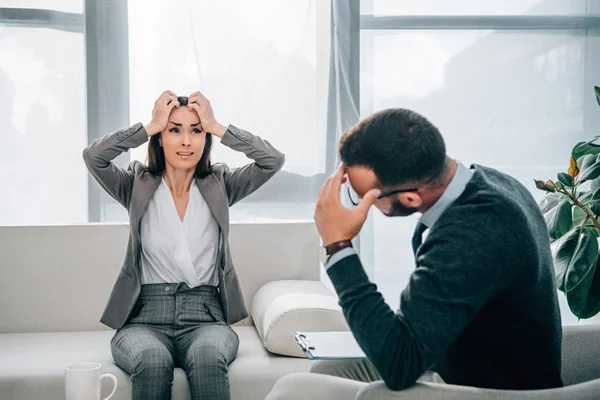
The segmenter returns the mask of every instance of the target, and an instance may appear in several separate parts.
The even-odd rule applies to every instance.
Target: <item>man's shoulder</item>
[[[496,232],[509,224],[511,219],[502,210],[500,203],[492,200],[487,200],[477,203],[454,203],[441,215],[432,228],[431,235],[438,234],[451,236],[466,233],[470,235],[485,235]]]
[[[510,210],[514,205],[512,201],[508,200],[500,193],[496,193],[487,189],[481,190],[473,190],[468,193],[464,193],[454,202],[450,205],[440,217],[439,222],[452,222],[453,224],[460,223],[469,225],[474,221],[485,219],[490,223],[495,222],[500,222],[505,219],[509,218]]]
[[[448,212],[458,214],[457,217],[463,217],[469,219],[475,217],[479,218],[483,215],[494,220],[512,219],[540,209],[529,190],[515,178],[498,170],[480,165],[474,165],[474,173],[461,196],[449,207]]]
[[[522,190],[516,186],[510,187],[513,178],[498,172],[500,184],[494,178],[486,179],[490,176],[480,177],[474,176],[475,182],[470,182],[465,191],[440,217],[431,230],[432,237],[467,237],[471,240],[482,242],[493,240],[506,246],[513,243],[516,247],[518,242],[528,240],[546,228],[543,216],[539,207],[527,189]]]
[[[519,225],[521,219],[524,219],[527,213],[527,207],[523,207],[522,202],[513,198],[502,191],[490,187],[477,189],[472,188],[469,192],[464,193],[452,204],[448,207],[435,224],[436,230],[442,228],[446,230],[470,229],[483,233],[497,232],[501,228],[509,232],[516,224]]]
[[[529,190],[517,179],[509,174],[490,167],[475,164],[472,166],[474,170],[473,176],[466,188],[465,192],[473,196],[479,196],[486,193],[503,200],[515,199],[516,197],[526,197],[529,201],[533,199]]]

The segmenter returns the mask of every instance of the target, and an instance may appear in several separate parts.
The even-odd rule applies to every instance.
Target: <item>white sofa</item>
[[[107,298],[120,268],[127,241],[128,227],[124,225],[89,225],[41,227],[0,227],[0,264],[2,271],[0,282],[0,400],[64,400],[64,367],[72,362],[95,361],[103,364],[103,371],[115,374],[120,382],[114,400],[131,399],[131,384],[128,377],[112,360],[109,342],[114,332],[98,322]],[[240,336],[239,354],[229,367],[232,399],[264,399],[277,380],[288,373],[309,371],[310,363],[308,359],[275,355],[267,351],[259,333],[265,335],[268,313],[282,315],[282,302],[297,308],[307,298],[314,306],[315,298],[328,299],[326,310],[338,322],[344,319],[335,307],[336,299],[332,292],[319,282],[322,275],[319,259],[319,239],[313,223],[252,224],[233,225],[231,231],[232,250],[249,311],[261,322],[258,331],[250,317],[233,327]],[[176,369],[172,399],[177,400],[190,398],[186,377],[182,370]],[[281,282],[285,286],[268,285],[257,300],[256,311],[252,310],[255,293],[266,283],[290,279],[295,282]],[[283,353],[294,354],[296,344],[284,343]],[[318,318],[310,325],[297,328],[312,331],[321,323]],[[109,379],[102,388],[104,397],[109,393],[112,384]],[[286,292],[287,300],[281,298],[282,291]],[[268,307],[273,300],[278,307]],[[281,337],[275,345],[281,347]]]
[[[130,400],[131,386],[128,376],[113,363],[109,345],[113,332],[97,321],[119,270],[127,238],[127,225],[82,225],[58,227],[0,227],[0,400],[64,400],[64,365],[82,361],[96,361],[104,364],[104,372],[114,373],[120,382],[114,400]],[[303,358],[280,356],[266,351],[265,346],[279,354],[302,355],[286,332],[294,328],[301,330],[333,330],[348,329],[336,304],[337,298],[319,280],[324,277],[319,261],[319,241],[313,223],[249,224],[232,225],[231,233],[232,250],[249,309],[256,322],[249,318],[233,327],[240,336],[239,354],[229,368],[232,399],[264,399],[279,378],[289,373],[309,371],[310,361]],[[496,391],[450,385],[421,383],[401,392],[391,392],[380,382],[370,384],[358,395],[357,400],[391,399],[563,399],[600,399],[600,324],[565,327],[563,342],[563,380],[568,387],[549,391]],[[189,390],[183,370],[176,369],[173,388],[173,400],[190,399]],[[103,396],[107,395],[111,386],[110,380],[103,388]]]

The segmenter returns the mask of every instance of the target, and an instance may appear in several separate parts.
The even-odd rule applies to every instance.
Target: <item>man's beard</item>
[[[389,212],[384,214],[389,217],[396,217],[398,216],[402,217],[411,215],[418,211],[418,208],[414,207],[407,207],[402,204],[399,200],[395,199],[393,200],[392,206]]]

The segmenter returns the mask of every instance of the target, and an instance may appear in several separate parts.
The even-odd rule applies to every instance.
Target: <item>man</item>
[[[477,165],[468,168],[447,156],[444,141],[437,128],[421,115],[405,109],[390,109],[375,114],[359,123],[342,137],[339,148],[343,164],[322,186],[315,212],[315,220],[329,257],[326,266],[349,326],[368,359],[353,361],[324,361],[314,364],[312,370],[326,375],[292,375],[279,381],[269,398],[307,398],[306,388],[311,386],[311,398],[336,398],[352,398],[368,382],[381,379],[392,391],[407,388],[426,373],[447,383],[487,388],[524,390],[561,387],[561,326],[548,233],[543,216],[531,194],[515,179],[493,169]],[[394,313],[368,278],[350,241],[358,234],[372,204],[389,217],[422,213],[413,238],[416,267],[401,295],[400,309]],[[339,197],[341,186],[347,179],[361,200],[353,210],[343,207]]]

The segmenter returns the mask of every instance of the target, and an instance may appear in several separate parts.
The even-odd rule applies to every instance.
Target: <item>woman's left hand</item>
[[[216,121],[212,107],[209,100],[201,93],[198,91],[189,96],[188,103],[188,108],[195,111],[198,115],[203,130],[222,139],[227,129],[227,128]]]

